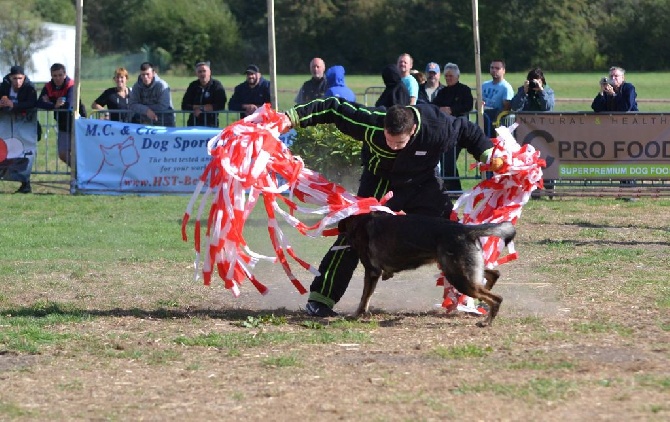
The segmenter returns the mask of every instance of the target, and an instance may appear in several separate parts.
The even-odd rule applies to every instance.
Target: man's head
[[[154,65],[149,62],[143,62],[140,67],[140,78],[142,82],[145,86],[150,86],[153,81],[155,76]]]
[[[490,73],[493,80],[497,82],[503,80],[505,75],[505,64],[504,60],[500,59],[494,59],[490,65]]]
[[[210,62],[204,61],[200,61],[195,66],[195,72],[198,79],[201,85],[204,86],[210,81],[211,77],[211,73]]]
[[[397,60],[397,64],[398,70],[402,77],[408,76],[413,66],[413,59],[408,53],[404,53],[399,56]]]
[[[426,82],[427,86],[434,87],[439,86],[440,72],[440,66],[434,62],[430,62],[426,67],[425,72],[426,78]]]
[[[66,70],[64,65],[59,63],[54,63],[50,68],[51,78],[54,85],[59,86],[63,85],[66,77]]]
[[[17,65],[10,68],[9,78],[14,91],[18,91],[22,86],[25,80],[25,73],[23,67]]]
[[[317,79],[321,79],[324,77],[325,67],[325,63],[321,58],[315,57],[310,63],[310,70],[312,77]]]
[[[253,64],[250,64],[245,71],[247,84],[251,87],[255,87],[259,83],[261,76],[260,70],[258,66]]]
[[[388,109],[384,119],[384,133],[387,145],[393,150],[400,150],[406,147],[416,130],[417,126],[412,108],[396,105]]]
[[[113,79],[116,83],[118,88],[119,87],[125,87],[126,84],[128,79],[129,75],[128,71],[123,67],[120,67],[116,69]]]
[[[614,89],[618,89],[624,83],[625,77],[625,71],[622,67],[612,66],[609,70],[609,78]]]
[[[455,64],[450,62],[445,65],[444,70],[445,81],[448,86],[452,86],[459,82],[460,72],[459,66]]]

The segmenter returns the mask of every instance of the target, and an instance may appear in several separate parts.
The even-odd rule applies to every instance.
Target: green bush
[[[297,133],[290,149],[293,154],[301,157],[309,169],[321,173],[330,181],[344,185],[347,189],[354,189],[360,176],[361,162],[360,156],[361,142],[357,141],[341,132],[333,125],[320,125],[312,127],[295,129]]]

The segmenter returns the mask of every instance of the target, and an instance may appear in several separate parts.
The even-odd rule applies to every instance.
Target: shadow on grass
[[[141,319],[174,320],[201,318],[217,319],[242,322],[251,319],[261,319],[268,316],[283,317],[288,322],[300,323],[307,320],[316,320],[324,322],[343,320],[357,320],[351,316],[345,315],[332,318],[322,318],[309,316],[302,310],[289,310],[284,308],[257,310],[240,308],[234,309],[175,309],[159,308],[151,310],[136,308],[130,308],[126,309],[116,308],[104,310],[88,310],[54,302],[49,302],[26,307],[6,308],[0,309],[0,316],[5,317],[41,318],[65,317],[82,320],[87,318],[110,317],[132,317]],[[379,309],[370,316],[363,317],[361,321],[367,321],[371,318],[378,321],[379,325],[383,327],[391,327],[401,324],[405,318],[418,317],[428,315],[435,316],[437,312],[389,312]]]

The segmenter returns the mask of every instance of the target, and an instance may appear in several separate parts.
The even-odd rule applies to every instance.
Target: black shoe
[[[19,188],[15,193],[21,193],[25,194],[33,192],[32,191],[31,187],[30,182],[22,182]]]
[[[324,317],[335,317],[339,314],[331,309],[331,308],[324,304],[316,301],[308,301],[305,307],[305,311],[309,316]]]

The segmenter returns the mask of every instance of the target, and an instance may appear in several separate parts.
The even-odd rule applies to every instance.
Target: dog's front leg
[[[381,272],[374,269],[365,268],[364,285],[363,291],[360,303],[358,308],[355,314],[355,317],[358,318],[362,315],[368,312],[369,304],[371,297],[375,290],[381,274]]]

